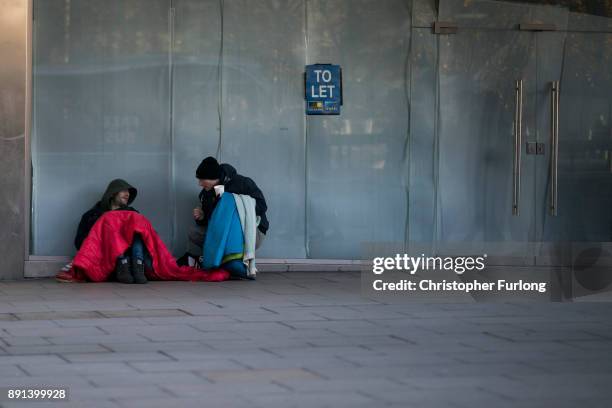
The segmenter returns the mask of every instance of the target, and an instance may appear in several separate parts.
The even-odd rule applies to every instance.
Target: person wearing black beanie
[[[204,159],[200,164],[196,170],[196,178],[206,180],[216,180],[220,179],[221,175],[221,169],[219,164],[217,160],[213,157],[209,156]]]
[[[202,189],[199,195],[201,206],[193,209],[193,215],[196,225],[189,230],[188,252],[178,260],[179,264],[187,264],[189,257],[196,258],[202,255],[202,249],[209,220],[218,200],[214,187],[222,185],[224,192],[248,195],[255,199],[255,214],[261,218],[257,228],[256,249],[260,246],[269,228],[269,223],[266,216],[267,206],[263,193],[252,179],[238,174],[234,167],[226,163],[219,164],[215,157],[209,156],[202,160],[196,170],[196,177]]]

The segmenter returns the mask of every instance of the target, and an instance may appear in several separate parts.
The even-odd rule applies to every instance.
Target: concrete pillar
[[[0,0],[0,81],[0,279],[22,279],[25,254],[25,218],[28,211],[25,204],[25,171],[24,160],[26,148],[25,141],[26,117],[26,85],[28,68],[27,52],[29,0]]]

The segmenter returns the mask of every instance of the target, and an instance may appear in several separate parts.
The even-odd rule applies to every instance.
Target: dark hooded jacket
[[[137,189],[132,186],[124,180],[120,179],[115,179],[110,182],[100,201],[99,201],[89,210],[82,216],[79,224],[74,242],[76,248],[79,249],[93,226],[103,213],[111,210],[111,203],[113,196],[121,191],[126,190],[130,191],[130,195],[127,206],[116,209],[119,210],[125,210],[139,212],[129,205],[133,202],[137,194]]]
[[[269,227],[269,223],[266,215],[267,207],[264,195],[252,179],[238,174],[234,167],[226,163],[220,165],[221,171],[220,184],[224,186],[224,191],[230,193],[249,195],[256,200],[255,212],[261,218],[258,228],[262,233],[266,234]],[[197,224],[207,226],[208,222],[217,203],[217,198],[213,188],[209,191],[202,189],[199,195],[204,215],[203,220],[197,222]]]

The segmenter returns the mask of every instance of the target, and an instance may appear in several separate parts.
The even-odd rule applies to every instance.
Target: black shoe
[[[116,277],[119,282],[129,284],[134,283],[134,279],[130,270],[130,264],[128,258],[122,258],[118,259],[116,269]]]
[[[188,266],[189,264],[189,260],[190,254],[187,252],[179,258],[177,260],[177,265],[180,266]]]
[[[147,279],[145,275],[145,269],[143,261],[139,259],[134,259],[132,265],[132,270],[133,282],[138,284],[142,284],[147,283]]]

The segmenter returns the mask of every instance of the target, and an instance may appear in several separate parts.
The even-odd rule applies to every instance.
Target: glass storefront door
[[[448,248],[463,245],[465,251],[488,255],[488,264],[528,264],[532,262],[527,245],[532,235],[534,188],[534,157],[522,153],[515,172],[514,162],[517,149],[523,149],[524,143],[515,144],[515,129],[521,128],[523,142],[534,134],[535,62],[535,38],[533,33],[507,30],[491,31],[476,29],[461,29],[458,33],[441,37],[439,41],[439,97],[438,126],[439,152],[438,163],[437,230],[438,250],[443,252]],[[522,122],[516,113],[517,108],[522,112]]]
[[[569,266],[579,268],[605,262],[609,266],[612,255],[610,244],[612,233],[612,156],[612,75],[609,67],[612,60],[612,32],[568,32],[564,39],[562,59],[558,65],[560,73],[557,77],[557,84],[547,80],[542,86],[542,96],[546,101],[547,118],[557,116],[557,130],[556,147],[551,141],[552,128],[548,119],[541,133],[549,148],[546,162],[540,163],[538,171],[540,204],[538,211],[539,225],[542,244],[538,252],[538,264]],[[554,99],[555,90],[553,84],[558,88],[558,99]]]

